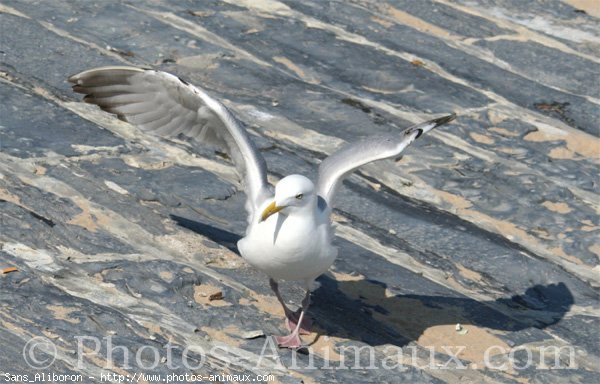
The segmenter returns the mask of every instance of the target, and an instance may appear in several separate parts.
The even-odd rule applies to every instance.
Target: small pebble
[[[253,331],[248,331],[243,333],[242,337],[245,339],[253,339],[266,336],[263,330],[251,330]]]
[[[224,296],[222,291],[219,291],[214,293],[209,296],[209,301],[220,300],[222,300]]]
[[[459,323],[457,323],[455,329],[460,335],[466,335],[468,333],[468,329],[463,328],[461,324]]]

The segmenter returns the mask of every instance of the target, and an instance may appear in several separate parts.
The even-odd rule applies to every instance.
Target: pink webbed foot
[[[298,334],[299,333],[292,333],[292,334],[285,336],[274,336],[274,338],[277,343],[279,347],[294,349],[298,349],[298,348],[302,347],[302,342]]]
[[[305,314],[299,329],[299,334],[304,335],[308,335],[311,333],[311,329],[313,324],[313,321],[311,317]],[[290,315],[286,319],[286,325],[288,330],[292,331],[296,328],[297,324],[299,318],[301,313],[301,309],[299,309]]]

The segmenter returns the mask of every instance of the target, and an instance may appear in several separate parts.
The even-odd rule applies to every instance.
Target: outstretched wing
[[[269,193],[265,161],[249,137],[247,132],[224,105],[211,97],[203,90],[165,72],[128,67],[112,66],[88,70],[70,77],[75,92],[85,94],[84,101],[95,104],[106,111],[115,114],[120,118],[135,125],[145,132],[164,137],[171,137],[180,134],[207,143],[219,145],[225,149],[233,160],[239,175],[244,183],[249,200],[247,206],[253,213]]]
[[[388,134],[370,137],[365,139],[345,146],[328,157],[320,164],[317,188],[318,196],[324,199],[330,208],[337,188],[345,176],[346,176],[357,168],[372,161],[394,157],[398,156],[404,149],[423,134],[438,126],[445,124],[455,119],[456,114],[446,116],[415,125],[408,128],[399,134]]]

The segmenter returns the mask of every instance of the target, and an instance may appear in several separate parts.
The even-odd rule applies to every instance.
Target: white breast
[[[271,277],[278,280],[310,280],[314,279],[323,273],[331,266],[337,254],[337,249],[331,245],[330,227],[328,221],[316,222],[304,216],[285,216],[278,214],[261,223],[253,224],[247,235],[237,243],[242,256],[253,266],[263,271]]]

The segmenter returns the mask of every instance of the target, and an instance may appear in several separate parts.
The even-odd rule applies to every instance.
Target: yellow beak
[[[285,206],[278,207],[275,202],[274,200],[272,203],[268,205],[262,213],[261,218],[259,221],[260,222],[264,221],[269,217],[274,214],[282,210]]]

